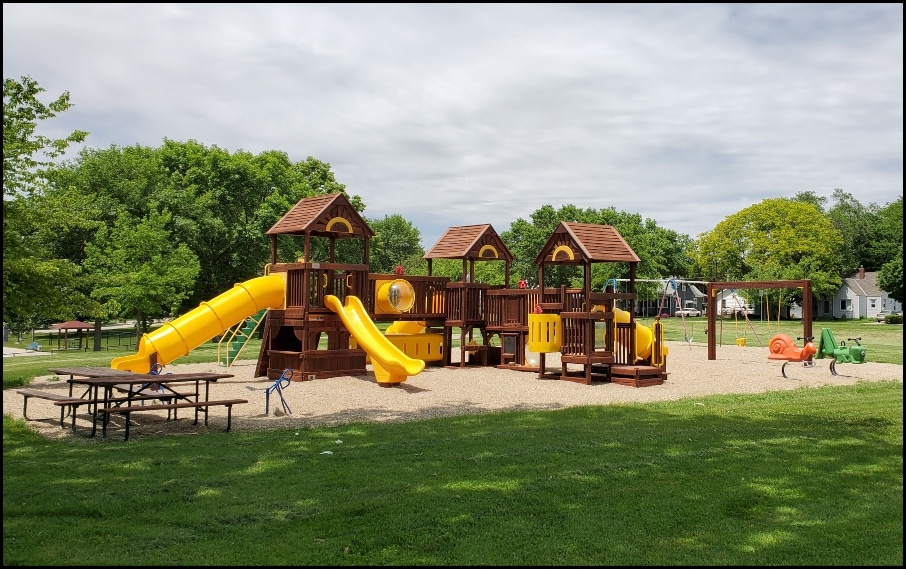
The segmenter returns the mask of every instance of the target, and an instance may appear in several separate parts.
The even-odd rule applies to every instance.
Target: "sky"
[[[39,4],[3,3],[3,78],[31,77],[42,87],[45,104],[68,90],[74,107],[41,124],[41,134],[62,138],[77,129],[91,132],[83,145],[73,145],[65,158],[74,158],[82,147],[162,146],[164,139],[256,154],[277,149],[297,163],[311,157],[326,163],[349,194],[361,196],[370,220],[399,213],[421,232],[423,248],[430,249],[448,227],[488,223],[500,234],[545,205],[631,212],[693,238],[750,205],[807,191],[829,198],[838,187],[865,205],[891,203],[903,194],[903,4]]]

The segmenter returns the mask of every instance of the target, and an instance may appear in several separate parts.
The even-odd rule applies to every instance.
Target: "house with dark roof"
[[[840,289],[832,298],[819,301],[815,315],[851,319],[867,318],[872,319],[882,310],[902,312],[902,303],[890,298],[888,293],[880,289],[877,283],[878,272],[867,272],[861,265],[857,272],[844,279]]]

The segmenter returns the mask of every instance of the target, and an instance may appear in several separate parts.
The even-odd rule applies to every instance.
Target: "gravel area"
[[[787,379],[781,375],[782,361],[767,360],[767,348],[718,346],[716,360],[707,360],[707,346],[668,341],[667,380],[663,385],[637,388],[600,382],[589,386],[556,379],[538,379],[537,374],[486,367],[446,368],[429,366],[421,373],[392,388],[378,385],[373,374],[357,377],[347,376],[292,383],[283,393],[292,413],[280,416],[272,412],[281,405],[277,393],[270,396],[270,413],[266,412],[264,390],[274,381],[254,377],[255,360],[240,360],[228,369],[216,364],[170,364],[164,371],[174,373],[201,372],[231,373],[235,376],[211,384],[211,399],[243,398],[250,402],[233,408],[231,429],[238,431],[341,425],[352,422],[395,422],[507,410],[554,409],[577,406],[676,400],[713,394],[752,393],[829,385],[849,385],[860,381],[903,380],[903,366],[868,362],[860,364],[836,364],[837,377],[829,372],[829,359],[816,360],[814,367],[807,368],[798,362],[786,365]],[[192,410],[181,410],[177,421],[166,421],[165,411],[134,414],[129,439],[176,434],[196,434],[226,427],[226,408],[212,407],[208,426],[192,424]],[[29,424],[45,436],[89,443],[104,439],[84,437],[91,425],[84,411],[77,415],[76,434],[59,426],[59,409],[49,401],[31,398],[28,405]],[[6,390],[3,399],[4,414],[21,419],[23,398],[13,390]],[[28,386],[66,394],[69,386],[53,376],[41,376]],[[107,437],[122,440],[123,418],[115,416]],[[546,369],[559,372],[560,364],[557,354],[547,354]]]

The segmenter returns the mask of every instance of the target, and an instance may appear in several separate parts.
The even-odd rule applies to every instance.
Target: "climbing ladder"
[[[218,343],[218,361],[222,366],[231,367],[246,345],[248,341],[255,333],[267,313],[267,309],[265,308],[232,327],[223,335]]]

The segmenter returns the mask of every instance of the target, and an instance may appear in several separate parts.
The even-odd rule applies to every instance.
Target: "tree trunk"
[[[136,329],[136,346],[139,346],[141,344],[141,340],[144,332],[143,325],[143,319],[142,315],[139,311],[136,315],[135,327]]]
[[[94,340],[93,351],[101,351],[102,347],[101,348],[102,329],[101,331],[102,321],[100,318],[96,318],[94,325],[94,331],[93,338]]]

